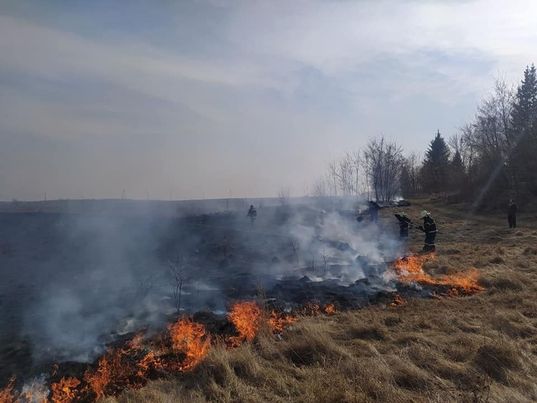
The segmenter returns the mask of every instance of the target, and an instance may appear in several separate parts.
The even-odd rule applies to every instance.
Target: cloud
[[[56,173],[73,161],[88,161],[69,168],[93,183],[86,193],[101,196],[118,187],[113,181],[131,182],[137,195],[144,195],[148,184],[138,185],[139,163],[164,167],[144,170],[145,180],[159,189],[170,188],[169,182],[179,183],[176,197],[224,196],[228,194],[272,195],[282,186],[301,190],[323,171],[325,162],[381,133],[399,140],[411,149],[420,150],[438,128],[448,136],[472,116],[476,102],[488,91],[497,73],[516,83],[525,65],[536,59],[537,26],[533,22],[537,3],[517,0],[506,5],[500,1],[380,1],[181,2],[157,7],[134,1],[129,9],[112,9],[98,1],[79,6],[51,6],[45,10],[38,2],[24,7],[6,2],[0,12],[0,138],[5,145],[0,175],[9,198],[36,193],[29,187],[54,179],[58,194],[68,198],[73,187],[69,177]],[[93,176],[82,169],[96,160],[111,169],[119,165],[124,172],[119,176],[109,175]],[[41,139],[43,163],[36,165],[34,139]],[[60,157],[51,148],[68,148],[73,158]],[[4,178],[14,178],[23,170],[26,187]],[[56,159],[53,171],[44,161]],[[16,149],[18,158],[8,153]]]

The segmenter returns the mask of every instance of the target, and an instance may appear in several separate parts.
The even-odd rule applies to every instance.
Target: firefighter
[[[435,251],[435,240],[437,231],[437,227],[435,222],[428,211],[423,210],[419,217],[423,219],[423,226],[419,226],[418,228],[425,233],[425,238],[423,247],[422,252],[427,253]]]
[[[247,214],[247,217],[249,217],[252,225],[253,225],[257,216],[257,212],[254,206],[252,205],[251,204]]]
[[[395,216],[397,219],[399,223],[400,233],[400,238],[403,239],[408,238],[409,232],[409,228],[411,227],[412,223],[411,221],[404,212],[400,212],[395,214]]]
[[[508,215],[508,220],[509,228],[516,228],[516,216],[518,208],[517,207],[516,203],[511,199],[509,202]]]

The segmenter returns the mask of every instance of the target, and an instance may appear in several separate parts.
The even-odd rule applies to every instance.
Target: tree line
[[[479,104],[474,119],[466,124],[455,134],[446,140],[438,130],[421,159],[415,152],[407,156],[398,144],[383,137],[370,140],[363,150],[347,154],[342,158],[329,164],[326,174],[313,185],[313,196],[344,196],[363,195],[381,202],[392,202],[397,196],[412,197],[423,195],[437,195],[458,201],[472,201],[478,206],[497,207],[504,206],[507,199],[515,198],[522,205],[537,195],[537,70],[533,64],[526,67],[520,84],[513,88],[503,81],[497,80],[491,94]]]

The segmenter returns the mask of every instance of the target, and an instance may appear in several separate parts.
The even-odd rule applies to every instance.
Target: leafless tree
[[[289,204],[290,196],[290,189],[287,187],[281,187],[278,193],[278,198],[280,205],[285,206],[286,206]]]
[[[414,152],[403,158],[402,168],[400,180],[401,184],[401,192],[403,197],[409,197],[414,196],[418,194],[420,190],[420,173],[421,167],[420,158],[418,154]]]
[[[393,200],[399,191],[399,180],[403,162],[402,149],[394,142],[387,142],[383,136],[378,139],[371,139],[363,153],[363,165],[369,185],[373,192],[377,201],[385,202],[389,202]]]
[[[326,179],[324,178],[320,178],[314,183],[312,192],[312,196],[317,197],[325,197],[329,195],[329,191]]]
[[[182,301],[182,292],[184,284],[187,280],[188,266],[183,258],[178,257],[174,261],[168,260],[168,269],[171,276],[172,282],[172,294],[175,308],[177,313],[180,313]]]
[[[337,196],[338,194],[338,165],[337,161],[334,161],[329,164],[328,169],[328,177],[331,189],[331,195],[333,196]]]
[[[342,195],[343,196],[350,196],[359,194],[361,190],[362,177],[361,174],[361,157],[359,152],[352,153],[347,153],[340,159],[331,162],[328,167],[328,171],[326,179],[321,180],[315,188],[319,194],[322,191],[327,194],[334,196]]]
[[[514,95],[513,90],[503,81],[497,80],[495,87],[494,92],[482,102],[478,109],[472,131],[466,137],[466,141],[469,141],[479,156],[483,159],[490,159],[494,160],[508,157],[511,148],[510,139],[511,118]]]

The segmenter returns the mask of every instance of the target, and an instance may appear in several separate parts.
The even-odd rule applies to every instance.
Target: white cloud
[[[234,194],[274,194],[282,185],[300,190],[324,169],[324,162],[380,133],[397,138],[411,149],[421,149],[438,127],[449,135],[473,113],[472,106],[488,89],[497,73],[517,82],[525,65],[537,59],[536,1],[458,1],[281,1],[263,2],[204,2],[203,7],[211,9],[211,33],[197,36],[204,14],[177,15],[177,26],[162,26],[163,38],[158,44],[134,34],[129,26],[118,26],[104,33],[76,30],[76,21],[89,18],[81,11],[72,15],[72,29],[61,28],[51,17],[0,15],[0,137],[19,135],[20,156],[2,160],[0,179],[14,178],[23,163],[25,184],[46,183],[49,172],[55,175],[54,189],[67,198],[76,172],[89,182],[87,195],[104,196],[119,181],[140,188],[131,192],[143,196],[149,182],[161,192],[176,180],[184,197],[209,196],[227,195],[230,187]],[[92,155],[81,155],[71,175],[62,174],[61,156],[43,151],[38,164],[30,144],[33,137],[65,144],[89,144]],[[88,169],[97,158],[104,173],[119,164],[115,158],[121,159],[120,172],[93,176]],[[24,193],[23,186],[14,179],[8,188]],[[48,172],[47,158],[58,158]],[[140,163],[154,166],[140,170]],[[73,155],[65,164],[78,160]]]

